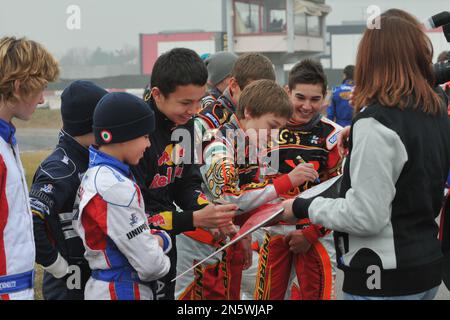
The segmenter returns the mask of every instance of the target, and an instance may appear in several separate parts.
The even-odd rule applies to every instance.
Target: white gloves
[[[43,269],[50,273],[56,278],[58,278],[58,279],[63,277],[67,274],[69,270],[68,271],[69,266],[67,261],[58,253],[58,256],[55,262],[51,265],[47,267],[43,267],[45,268]]]

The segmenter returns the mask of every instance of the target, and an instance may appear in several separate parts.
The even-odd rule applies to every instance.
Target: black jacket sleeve
[[[67,200],[71,192],[74,192],[70,186],[64,179],[53,179],[58,176],[63,176],[64,172],[57,172],[62,169],[55,167],[56,163],[50,163],[37,170],[30,189],[30,203],[33,216],[33,222],[36,251],[36,262],[47,268],[56,261],[59,252],[54,244],[54,238],[53,231],[50,227],[50,220],[57,221],[59,211]]]
[[[202,182],[202,178],[198,166],[194,164],[184,165],[183,173],[181,178],[177,178],[173,186],[173,197],[176,203],[181,209],[186,210],[197,210],[202,208],[208,205],[208,201],[205,195],[202,190],[201,186]]]
[[[149,188],[156,173],[156,169],[153,166],[157,160],[153,159],[148,149],[137,166],[132,167],[133,174],[142,192],[145,203],[146,211],[149,217],[149,223],[150,227],[164,230],[174,235],[182,233],[187,231],[191,231],[195,229],[193,222],[193,212],[194,208],[182,211],[177,211],[173,203],[167,204],[158,197],[158,194]],[[174,185],[165,187],[164,191],[173,198],[175,193],[185,192],[182,190],[173,190]],[[183,205],[184,208],[188,207]]]

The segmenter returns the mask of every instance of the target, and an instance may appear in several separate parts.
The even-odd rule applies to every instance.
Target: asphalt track
[[[35,129],[21,128],[17,130],[16,137],[21,152],[26,152],[42,150],[49,150],[53,149],[56,145],[58,141],[58,137],[59,129]]]

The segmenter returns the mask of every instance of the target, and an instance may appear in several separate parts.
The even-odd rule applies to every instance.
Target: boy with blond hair
[[[0,202],[0,300],[32,300],[34,296],[34,272],[35,250],[33,235],[33,223],[24,171],[19,155],[19,151],[15,134],[16,129],[11,121],[15,118],[29,121],[38,104],[44,103],[43,92],[49,82],[55,81],[59,74],[58,64],[54,57],[40,44],[24,38],[5,37],[0,40]]]

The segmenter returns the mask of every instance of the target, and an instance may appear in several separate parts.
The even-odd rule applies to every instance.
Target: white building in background
[[[368,19],[374,13],[367,9],[374,5],[378,7],[380,12],[393,8],[403,9],[414,15],[422,22],[439,11],[450,10],[450,0],[410,0],[406,1],[396,0],[220,0],[215,0],[218,10],[222,10],[222,30],[212,31],[195,30],[187,31],[173,31],[150,34],[141,34],[140,40],[141,56],[141,74],[149,74],[156,59],[161,53],[174,47],[184,46],[192,49],[201,54],[227,50],[241,54],[247,52],[261,52],[270,58],[275,66],[280,83],[286,82],[288,72],[294,63],[306,57],[311,57],[320,59],[325,68],[329,77],[333,85],[340,80],[340,72],[346,65],[355,63],[357,48]],[[435,56],[449,47],[442,33],[438,30],[428,33],[434,47]]]
[[[328,40],[329,50],[330,54],[326,56],[322,57],[322,63],[329,66],[330,69],[341,69],[350,64],[355,64],[358,47],[364,31],[366,27],[365,23],[361,23],[357,24],[347,24],[331,26],[326,27],[329,34]],[[430,39],[434,50],[434,56],[433,61],[436,62],[438,55],[445,50],[450,50],[450,45],[446,40],[441,28],[425,32]]]
[[[283,83],[287,75],[285,65],[299,60],[305,57],[323,53],[326,47],[325,35],[326,17],[332,9],[325,4],[325,0],[222,0],[222,31],[217,32],[195,31],[182,31],[162,32],[155,34],[140,34],[141,74],[150,74],[155,61],[162,53],[175,47],[185,47],[195,50],[199,55],[224,50],[232,51],[240,54],[248,52],[260,52],[269,57],[274,64],[278,80]]]
[[[237,53],[261,52],[270,58],[275,65],[278,81],[286,82],[286,70],[285,65],[295,62],[305,57],[317,55],[325,51],[326,47],[326,16],[332,11],[331,7],[325,4],[325,0],[226,0],[225,12],[227,31],[227,42],[224,48]]]
[[[327,47],[325,54],[322,58],[322,62],[327,68],[334,69],[343,69],[346,65],[355,63],[358,46],[363,33],[366,27],[366,22],[371,13],[369,9],[370,6],[378,6],[380,13],[393,8],[402,9],[415,16],[419,21],[424,22],[432,16],[443,11],[450,11],[450,0],[411,0],[406,1],[396,0],[327,0],[327,4],[334,8],[327,17]],[[428,31],[427,34],[433,45],[435,62],[439,53],[445,50],[450,50],[450,44],[448,44],[442,32],[442,28]]]

